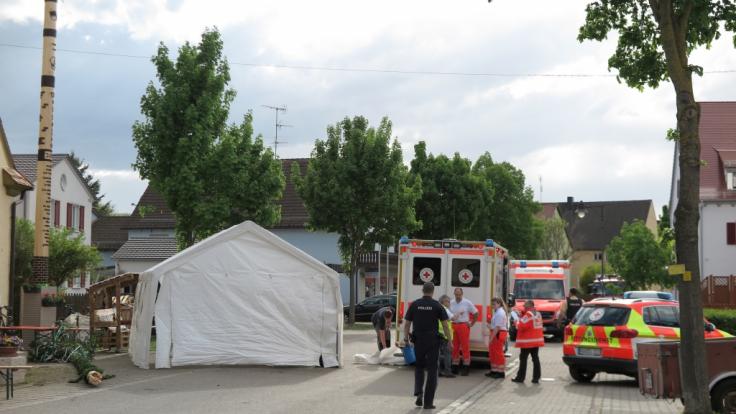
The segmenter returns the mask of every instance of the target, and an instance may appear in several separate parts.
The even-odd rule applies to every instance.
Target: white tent
[[[206,239],[142,273],[137,287],[129,351],[134,364],[142,368],[149,368],[152,320],[155,315],[156,335],[155,368],[199,364],[204,365],[249,364],[319,366],[332,367],[341,365],[342,331],[342,304],[337,273],[307,254],[253,222],[248,221],[225,230]]]

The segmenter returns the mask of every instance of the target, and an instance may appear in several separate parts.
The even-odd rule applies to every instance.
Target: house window
[[[72,210],[71,215],[72,221],[71,228],[75,230],[79,230],[80,226],[80,206],[76,205],[72,205]]]
[[[726,170],[726,186],[728,190],[736,190],[736,170]]]
[[[726,223],[727,229],[727,244],[730,245],[736,245],[736,222],[731,222],[733,223]]]
[[[605,254],[601,252],[599,253],[595,253],[594,256],[594,260],[599,261],[603,260],[603,254]]]

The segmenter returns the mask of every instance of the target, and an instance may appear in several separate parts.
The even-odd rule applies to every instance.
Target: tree
[[[235,91],[227,87],[230,80],[228,64],[222,53],[223,43],[218,30],[207,30],[202,35],[200,43],[196,46],[186,43],[181,47],[176,61],[169,60],[169,49],[162,43],[152,60],[157,70],[158,88],[151,82],[141,100],[141,111],[145,119],[133,125],[133,137],[138,153],[134,167],[163,197],[177,218],[177,233],[181,246],[185,247],[222,229],[249,219],[267,227],[279,222],[280,212],[277,202],[282,196],[284,181],[281,165],[270,149],[265,149],[260,136],[253,139],[252,116],[249,112],[239,125],[227,125],[229,107],[235,96]]]
[[[700,152],[699,129],[700,109],[693,90],[692,73],[702,75],[703,68],[689,62],[690,53],[702,46],[708,47],[726,30],[736,33],[736,4],[731,0],[599,0],[587,4],[585,24],[581,28],[577,39],[603,41],[611,31],[618,33],[618,46],[608,62],[609,68],[618,70],[618,79],[625,81],[628,86],[641,90],[646,86],[657,88],[662,81],[671,80],[675,93],[677,131],[673,135],[678,140],[680,181],[675,233],[677,258],[691,272],[694,282],[680,281],[677,286],[680,293],[680,318],[682,337],[681,359],[683,372],[692,373],[683,377],[683,396],[686,413],[710,412],[705,354],[703,315],[699,283],[700,278],[698,248]]]
[[[355,320],[355,310],[358,254],[372,249],[375,243],[387,244],[394,243],[399,236],[415,230],[420,226],[415,217],[414,207],[421,194],[421,182],[410,175],[407,168],[403,163],[401,148],[397,141],[391,142],[391,122],[385,117],[377,129],[369,127],[368,119],[357,115],[354,119],[347,118],[334,125],[328,126],[326,139],[316,141],[306,173],[302,179],[298,165],[294,164],[292,174],[299,194],[304,201],[309,217],[308,225],[311,229],[339,233],[338,246],[344,262],[344,272],[350,276],[350,302],[349,323],[353,324]]]
[[[668,262],[672,263],[676,261],[675,244],[674,239],[675,235],[670,223],[669,209],[667,205],[663,205],[662,208],[662,213],[658,225],[658,237],[660,246],[666,250],[669,258]]]
[[[539,241],[539,259],[555,259],[568,260],[572,255],[572,250],[566,232],[566,221],[559,217],[556,217],[542,221],[542,235]]]
[[[102,201],[106,194],[101,194],[101,184],[99,180],[95,178],[88,170],[89,166],[83,159],[80,159],[73,151],[69,154],[69,158],[72,164],[78,171],[87,186],[94,197],[93,204],[93,209],[96,215],[100,217],[108,216],[114,213],[114,208],[110,201],[104,202]]]
[[[101,259],[100,255],[95,247],[84,244],[84,237],[83,233],[75,233],[70,229],[63,228],[59,229],[51,229],[49,240],[49,284],[60,287],[63,283],[72,279],[81,273],[94,269],[100,263]]]
[[[492,198],[493,188],[485,184],[483,178],[471,172],[471,160],[463,158],[457,152],[451,159],[444,155],[435,156],[426,152],[426,143],[422,141],[415,145],[415,156],[411,163],[411,173],[422,181],[422,195],[416,205],[416,216],[422,223],[422,228],[413,235],[418,238],[433,239],[455,238],[462,239],[469,239],[476,221],[483,211],[483,201]]]
[[[84,235],[65,228],[58,229],[51,228],[49,238],[49,285],[60,286],[83,272],[94,269],[99,263],[101,259],[99,253],[95,247],[84,244]],[[16,246],[15,269],[15,280],[17,288],[30,283],[32,273],[31,269],[34,241],[34,225],[29,220],[18,219],[16,223]]]
[[[490,154],[487,152],[480,156],[472,168],[473,174],[481,178],[486,186],[492,186],[493,190],[481,193],[483,200],[481,211],[470,235],[474,239],[481,239],[492,238],[511,251],[512,255],[519,258],[534,257],[537,253],[539,239],[541,235],[541,228],[533,217],[542,207],[534,201],[534,194],[530,187],[525,186],[525,178],[523,172],[507,162],[499,163],[494,163]]]
[[[669,263],[669,257],[667,252],[659,243],[652,232],[642,221],[637,220],[631,223],[624,223],[618,236],[614,237],[608,246],[607,255],[612,267],[625,281],[628,287],[634,290],[647,290],[652,286],[670,287],[673,283],[665,268]]]

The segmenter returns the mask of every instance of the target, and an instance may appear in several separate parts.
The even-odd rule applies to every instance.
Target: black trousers
[[[423,395],[423,402],[425,406],[429,406],[433,405],[437,384],[438,364],[440,340],[437,334],[417,336],[414,339],[416,359],[415,368],[415,377],[414,396]],[[425,368],[427,372],[426,383],[425,385]]]
[[[389,329],[384,330],[385,333],[387,348],[391,348],[391,333]],[[385,348],[382,345],[380,338],[380,331],[377,330],[376,332],[378,348],[379,351],[381,351]]]
[[[539,359],[539,350],[538,346],[533,348],[523,348],[520,350],[519,365],[519,369],[516,378],[524,380],[526,375],[527,365],[528,356],[531,355],[533,364],[533,371],[532,380],[539,380],[541,376],[541,365]]]

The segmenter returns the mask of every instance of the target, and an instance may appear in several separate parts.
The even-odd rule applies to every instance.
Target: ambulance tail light
[[[630,339],[634,338],[638,336],[638,331],[634,329],[623,329],[619,330],[616,330],[612,332],[611,333],[611,338]]]

